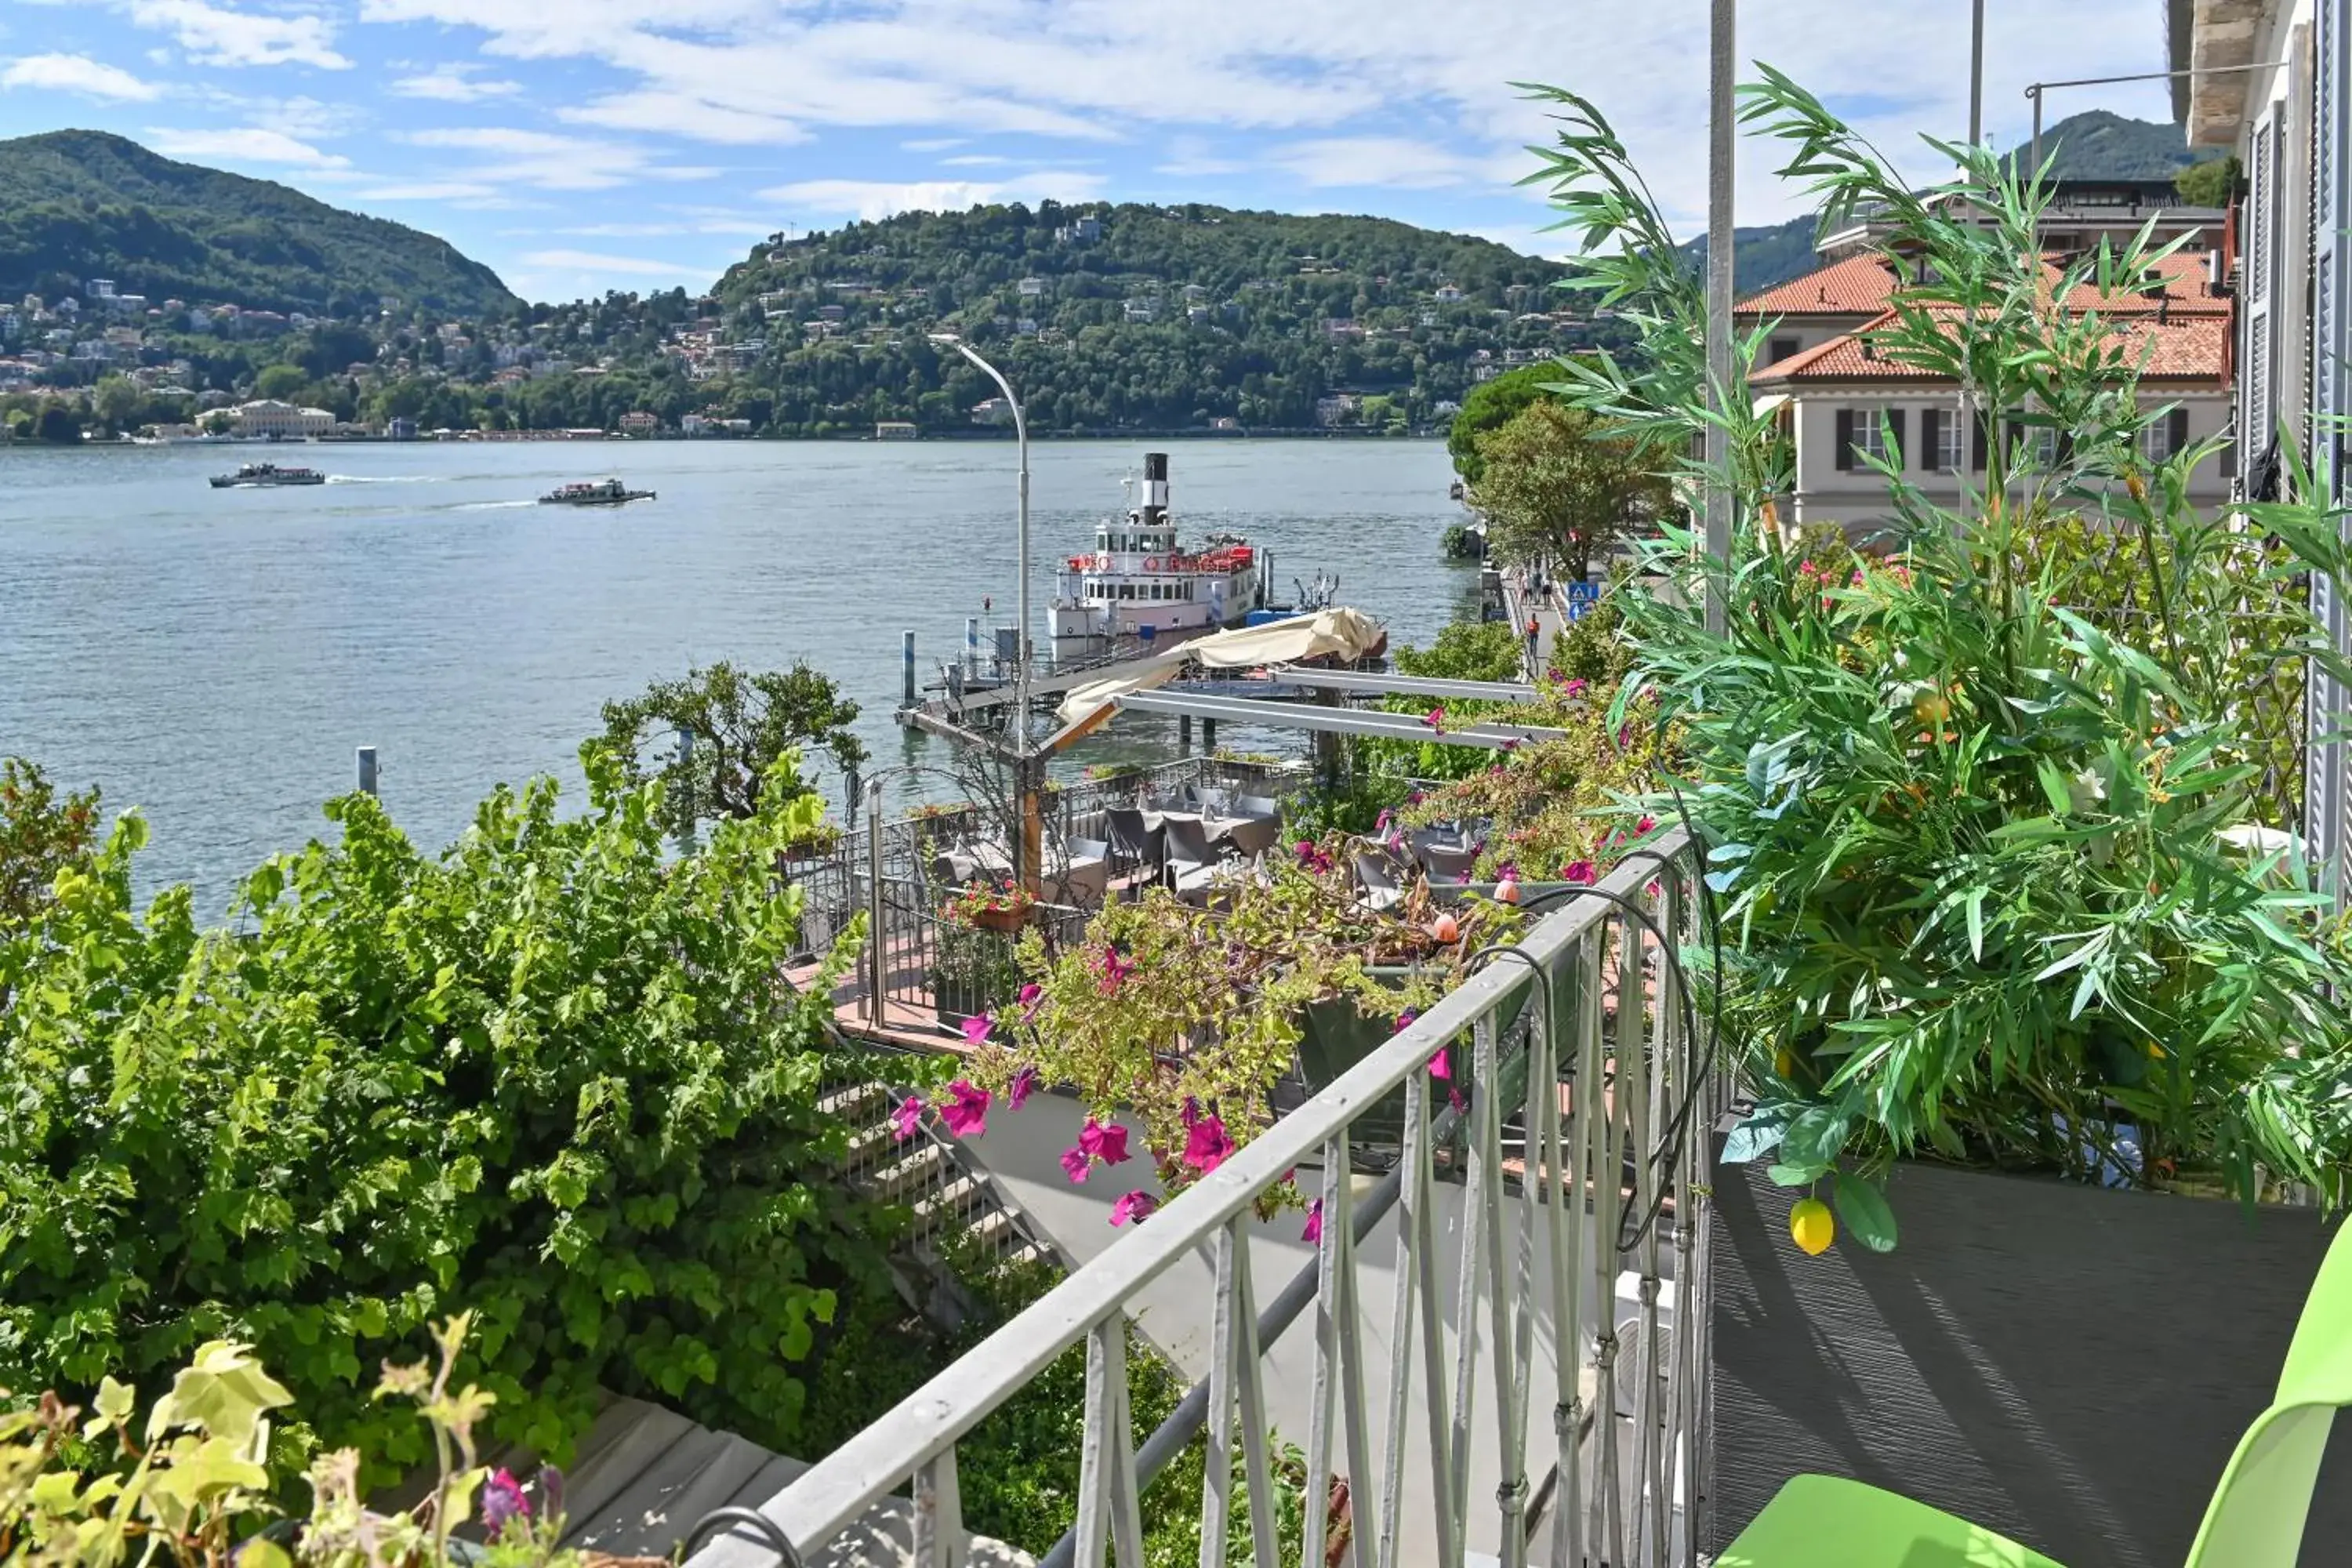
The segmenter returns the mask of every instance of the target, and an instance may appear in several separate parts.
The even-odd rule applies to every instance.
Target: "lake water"
[[[324,831],[320,802],[352,786],[356,745],[379,747],[382,798],[420,846],[447,844],[492,786],[552,772],[576,795],[578,743],[597,730],[600,703],[719,658],[764,668],[808,658],[865,706],[859,727],[878,764],[946,761],[947,746],[896,726],[901,630],[915,630],[923,679],[961,648],[964,623],[992,594],[1001,621],[1014,599],[1013,450],[1010,443],[318,444],[266,454],[329,473],[320,489],[214,491],[205,478],[264,453],[233,448],[0,449],[0,751],[38,760],[61,785],[101,784],[110,810],[138,805],[153,826],[140,883],[194,882],[200,912],[217,916],[245,870]],[[1475,590],[1473,573],[1441,558],[1437,535],[1454,515],[1444,449],[1435,442],[1234,441],[1171,444],[1172,507],[1188,540],[1215,529],[1244,532],[1274,553],[1277,584],[1328,569],[1341,578],[1341,600],[1388,622],[1393,640],[1424,643]],[[1032,449],[1034,595],[1044,603],[1056,558],[1089,544],[1097,518],[1126,506],[1121,479],[1140,469],[1141,443],[1047,443]],[[533,498],[561,482],[611,472],[659,496],[616,511],[539,507]],[[1081,759],[1150,755],[1172,742],[1172,725],[1123,719]]]

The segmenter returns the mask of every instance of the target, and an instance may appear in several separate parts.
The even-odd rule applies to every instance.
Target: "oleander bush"
[[[607,752],[587,749],[588,808],[562,816],[551,780],[494,795],[445,855],[423,856],[365,795],[329,803],[341,839],[269,859],[242,883],[232,931],[199,931],[184,887],[134,912],[131,866],[145,827],[129,815],[86,865],[67,868],[28,924],[0,931],[0,1385],[82,1397],[110,1375],[152,1397],[202,1344],[247,1344],[293,1391],[300,1415],[281,1443],[362,1448],[375,1479],[426,1458],[424,1433],[370,1397],[368,1368],[422,1350],[434,1321],[472,1314],[467,1374],[495,1397],[487,1431],[558,1456],[592,1418],[602,1388],[646,1396],[789,1450],[806,1395],[803,1365],[840,1302],[888,1289],[866,1210],[828,1177],[844,1132],[816,1109],[829,982],[803,996],[782,984],[802,896],[774,879],[779,849],[811,831],[823,811],[786,759],[770,769],[750,815],[716,821],[698,853],[667,855],[661,785],[629,786]]]

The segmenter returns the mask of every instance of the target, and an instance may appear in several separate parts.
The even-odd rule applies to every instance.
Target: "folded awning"
[[[1370,654],[1383,636],[1380,626],[1361,611],[1338,606],[1261,625],[1213,634],[1122,668],[1119,673],[1070,689],[1056,711],[1066,724],[1079,724],[1129,693],[1154,689],[1175,678],[1190,663],[1211,668],[1246,668],[1328,657],[1350,663]]]

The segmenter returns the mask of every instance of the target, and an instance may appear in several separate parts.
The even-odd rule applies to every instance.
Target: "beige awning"
[[[1057,711],[1066,725],[1080,722],[1129,693],[1156,688],[1175,678],[1190,663],[1212,668],[1243,668],[1332,657],[1349,663],[1368,655],[1383,635],[1379,625],[1362,612],[1348,607],[1335,607],[1256,626],[1238,628],[1199,638],[1122,668],[1121,672],[1070,689]]]

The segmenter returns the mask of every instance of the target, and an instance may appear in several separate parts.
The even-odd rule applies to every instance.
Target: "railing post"
[[[969,1536],[962,1527],[955,1448],[951,1447],[918,1469],[915,1478],[913,1520],[913,1568],[961,1568],[969,1553]]]
[[[868,928],[866,953],[867,991],[866,1014],[869,1026],[880,1029],[885,1021],[885,900],[882,879],[883,855],[882,847],[883,831],[880,782],[877,778],[867,784],[866,858],[867,861]]]
[[[1138,1492],[1129,1403],[1125,1314],[1116,1310],[1088,1332],[1087,1386],[1077,1514],[1076,1563],[1083,1568],[1099,1568],[1107,1543],[1115,1547],[1118,1568],[1144,1568]]]

